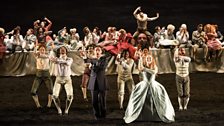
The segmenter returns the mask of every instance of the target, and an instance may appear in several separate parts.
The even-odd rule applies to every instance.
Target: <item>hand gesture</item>
[[[140,5],[137,9],[140,11],[141,11],[141,7]]]
[[[85,63],[86,67],[90,68],[91,63]]]
[[[92,68],[92,64],[90,62],[89,67],[90,70]]]
[[[145,68],[141,65],[139,68],[139,72],[140,70],[142,72],[144,69]]]
[[[121,56],[120,52],[117,56],[116,60],[119,62],[121,61]]]
[[[49,59],[53,62],[56,62],[57,61],[57,57],[52,57]]]

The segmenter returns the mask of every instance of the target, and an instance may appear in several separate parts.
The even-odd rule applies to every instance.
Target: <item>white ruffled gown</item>
[[[124,118],[123,118],[126,123],[130,123],[136,120],[143,121],[162,121],[166,123],[170,123],[175,121],[174,116],[175,118],[175,112],[168,95],[164,87],[159,83],[155,80],[156,73],[152,70],[145,68],[144,69],[143,73],[142,71],[143,79],[143,80],[137,84],[136,85],[131,94],[129,99],[128,106],[127,106]]]

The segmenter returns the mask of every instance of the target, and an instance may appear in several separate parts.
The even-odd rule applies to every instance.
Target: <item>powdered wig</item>
[[[71,31],[69,32],[73,33],[77,31],[77,29],[75,28],[73,28],[69,30]]]
[[[187,29],[187,25],[186,24],[182,24],[181,27],[181,28],[186,29]]]
[[[173,31],[175,30],[175,26],[171,24],[170,23],[167,27],[167,31],[169,29]]]

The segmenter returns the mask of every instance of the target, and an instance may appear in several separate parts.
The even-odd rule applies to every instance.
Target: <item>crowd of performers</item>
[[[204,57],[203,55],[202,59],[206,62],[210,61],[213,59],[218,59],[222,51],[223,41],[223,36],[219,30],[218,25],[212,24],[199,24],[192,33],[190,38],[190,34],[187,28],[187,24],[182,24],[175,33],[175,27],[173,24],[169,24],[165,27],[160,26],[156,26],[154,30],[154,34],[151,34],[148,30],[147,25],[149,21],[155,20],[159,18],[159,13],[157,13],[155,17],[149,17],[141,11],[141,7],[137,7],[133,14],[137,21],[137,28],[136,32],[132,34],[124,29],[118,29],[110,25],[104,33],[99,27],[95,27],[92,31],[88,26],[83,28],[84,37],[85,38],[81,39],[78,32],[76,28],[67,29],[69,28],[64,27],[55,34],[51,29],[53,22],[46,17],[42,20],[38,20],[34,21],[32,26],[27,30],[26,35],[20,35],[21,27],[17,26],[11,31],[7,32],[2,28],[0,28],[0,59],[2,60],[6,52],[14,53],[16,51],[33,51],[36,46],[41,44],[45,44],[47,46],[47,50],[51,49],[51,46],[55,47],[62,45],[66,45],[69,50],[77,50],[81,47],[84,51],[88,45],[93,44],[99,45],[108,51],[116,55],[123,49],[128,49],[132,58],[137,47],[140,44],[137,40],[137,36],[141,33],[145,33],[149,41],[147,44],[142,47],[147,46],[154,48],[172,48],[176,46],[181,47],[189,48],[192,61],[199,59],[195,57],[197,52],[197,48],[203,48]]]
[[[174,120],[175,114],[174,109],[167,93],[163,85],[156,81],[156,77],[158,70],[155,60],[150,50],[144,47],[143,51],[137,50],[134,56],[137,61],[139,73],[139,81],[136,85],[132,76],[132,67],[136,61],[130,57],[129,50],[124,50],[116,56],[116,61],[118,73],[117,77],[118,101],[119,107],[122,111],[126,107],[124,118],[125,123],[130,123],[136,120],[147,121],[160,121],[168,123],[176,121]],[[46,47],[42,45],[35,51],[36,63],[36,75],[31,90],[32,97],[38,110],[43,109],[38,98],[38,90],[41,83],[44,83],[48,89],[48,101],[46,106],[49,110],[53,99],[59,115],[68,115],[73,99],[73,89],[71,75],[71,64],[73,63],[73,59],[67,56],[67,50],[66,46],[60,46],[57,50],[56,55],[54,52],[46,53]],[[92,103],[94,116],[96,120],[100,120],[106,118],[106,96],[108,89],[108,82],[105,73],[108,62],[111,57],[111,53],[104,51],[102,47],[94,45],[88,46],[88,52],[80,51],[80,56],[85,57],[86,67],[83,74],[81,87],[83,92],[83,100],[88,102],[87,89],[91,92]],[[189,66],[191,59],[185,55],[185,49],[181,47],[175,49],[174,60],[176,67],[176,82],[178,94],[179,111],[186,110],[190,97],[190,91]],[[64,86],[66,93],[66,102],[65,107],[61,107],[60,98],[61,86]],[[49,71],[50,63],[54,64],[56,80],[53,85]],[[128,87],[129,101],[127,107],[123,106],[126,85]],[[65,108],[63,112],[61,108]]]
[[[174,122],[175,114],[172,104],[165,89],[160,83],[156,81],[156,76],[158,69],[154,58],[151,52],[151,48],[169,48],[174,50],[174,62],[176,66],[176,84],[178,95],[179,111],[187,110],[187,106],[190,99],[190,90],[189,63],[198,59],[196,58],[197,48],[203,48],[203,57],[200,58],[205,62],[212,61],[213,58],[217,60],[221,54],[223,37],[219,31],[217,25],[209,24],[199,24],[196,29],[192,34],[192,39],[190,40],[190,33],[188,32],[186,23],[181,25],[175,36],[175,26],[169,23],[167,27],[155,26],[155,33],[151,34],[148,30],[146,22],[155,20],[160,17],[158,12],[155,17],[148,17],[139,7],[132,13],[137,21],[137,30],[133,35],[124,29],[117,30],[116,27],[108,27],[107,31],[103,32],[96,26],[92,31],[87,27],[83,28],[84,37],[82,41],[76,28],[67,29],[65,26],[55,34],[51,31],[52,22],[46,16],[42,21],[36,20],[33,27],[27,30],[25,37],[20,34],[21,28],[18,26],[11,31],[6,33],[4,29],[0,27],[0,59],[2,60],[7,53],[22,52],[30,51],[34,52],[36,60],[36,76],[31,89],[32,97],[38,109],[43,109],[39,101],[37,92],[41,83],[45,83],[49,93],[48,98],[47,108],[50,108],[53,100],[59,115],[68,114],[73,100],[73,89],[71,75],[71,66],[74,60],[67,56],[67,52],[74,50],[79,52],[84,61],[86,66],[82,78],[81,88],[84,100],[88,102],[87,89],[91,91],[92,103],[95,119],[99,120],[106,117],[106,93],[108,89],[107,79],[105,73],[106,67],[111,56],[116,56],[117,72],[117,78],[118,98],[119,108],[124,109],[123,103],[126,85],[130,96],[129,100],[123,120],[128,123],[138,120],[153,121]],[[62,111],[59,97],[62,85],[67,94],[65,110]],[[139,76],[139,81],[136,85],[132,77],[132,68],[134,63],[138,64]],[[49,71],[50,65],[54,64],[56,80],[53,85]],[[189,48],[189,57],[185,53],[185,48]]]

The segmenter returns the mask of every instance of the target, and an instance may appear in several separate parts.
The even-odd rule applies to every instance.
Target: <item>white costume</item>
[[[53,99],[56,106],[58,110],[58,114],[61,115],[62,113],[60,106],[59,94],[61,89],[62,84],[65,88],[66,93],[67,95],[65,111],[65,114],[68,114],[69,109],[73,99],[73,91],[72,80],[70,76],[71,74],[71,66],[73,62],[73,59],[66,56],[67,55],[63,56],[62,55],[56,60],[55,65],[56,69],[57,69],[55,74],[56,78],[55,83],[53,89]]]
[[[162,121],[167,123],[174,122],[175,112],[168,95],[164,87],[154,79],[156,74],[155,71],[145,68],[144,69],[143,73],[142,71],[143,77],[143,81],[140,82],[136,85],[131,94],[125,114],[124,118],[123,118],[126,123],[130,123],[136,120],[137,119],[143,121]]]

